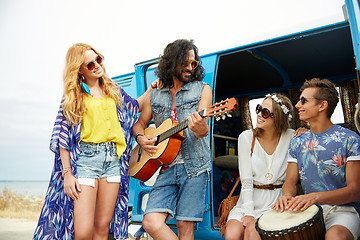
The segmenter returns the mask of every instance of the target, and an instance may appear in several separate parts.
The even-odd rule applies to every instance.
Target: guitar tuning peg
[[[222,115],[222,116],[223,121],[226,117],[226,115]]]
[[[228,113],[226,113],[227,117],[232,117],[232,115]]]
[[[222,117],[218,116],[214,119],[217,121],[221,120],[221,118]]]

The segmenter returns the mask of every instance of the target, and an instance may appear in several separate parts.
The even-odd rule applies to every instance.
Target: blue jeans
[[[80,153],[79,157],[76,162],[77,170],[77,177],[80,184],[84,185],[95,186],[95,179],[98,179],[107,177],[107,182],[120,182],[120,161],[117,157],[116,148],[116,144],[112,142],[98,143],[99,144],[92,143],[80,142]]]
[[[205,198],[208,181],[208,172],[204,172],[198,176],[189,178],[187,174],[183,163],[181,164],[176,164],[172,167],[164,171],[160,172],[154,185],[150,193],[145,213],[144,214],[156,212],[163,212],[169,214],[166,220],[168,223],[174,216],[176,220],[199,222],[203,220],[203,216],[205,204]]]

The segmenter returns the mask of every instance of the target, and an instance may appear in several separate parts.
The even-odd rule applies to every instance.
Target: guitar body
[[[168,165],[172,163],[178,154],[180,150],[181,144],[184,137],[180,135],[184,132],[182,131],[164,140],[157,145],[158,149],[156,153],[151,156],[143,150],[139,156],[140,145],[136,145],[132,151],[131,156],[129,162],[129,167],[128,174],[132,177],[141,181],[147,181],[157,170],[157,169],[163,165]],[[149,135],[155,137],[178,124],[170,119],[167,119],[157,128],[150,127],[145,129],[145,135]]]

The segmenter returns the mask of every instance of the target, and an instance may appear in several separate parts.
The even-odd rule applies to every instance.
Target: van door
[[[133,178],[130,178],[130,186],[129,207],[131,207],[131,220],[132,224],[141,224],[146,206],[146,203],[151,189],[156,179],[158,173],[156,172],[148,181],[142,182]],[[212,215],[212,195],[211,184],[208,184],[205,202],[205,210],[203,222],[195,224],[195,239],[220,239],[220,236],[217,231],[211,231],[213,224],[214,226]],[[149,87],[151,83],[157,79],[155,72],[157,65],[159,59],[155,59],[140,63],[135,65],[136,87],[137,96],[139,96]],[[216,70],[217,60],[217,54],[209,54],[202,57],[202,65],[206,70],[205,76],[203,81],[209,84],[212,90],[214,83],[214,78]],[[173,218],[168,224],[176,233],[176,222]],[[209,120],[211,125],[210,126],[212,129],[212,120]],[[209,139],[212,134],[209,134]]]
[[[347,19],[345,19],[349,22],[352,38],[354,51],[354,55],[356,59],[357,71],[359,71],[360,61],[360,5],[359,0],[345,0],[347,13]]]

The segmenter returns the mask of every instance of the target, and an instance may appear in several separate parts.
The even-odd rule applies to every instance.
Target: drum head
[[[288,229],[298,225],[306,222],[314,217],[318,213],[319,209],[316,205],[313,205],[307,209],[303,212],[296,212],[284,211],[282,214],[280,211],[278,212],[272,209],[268,211],[259,218],[258,223],[259,228],[265,231],[279,231],[284,229]]]

